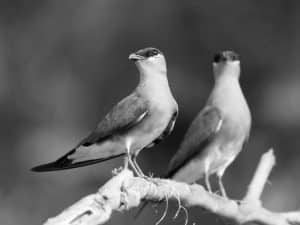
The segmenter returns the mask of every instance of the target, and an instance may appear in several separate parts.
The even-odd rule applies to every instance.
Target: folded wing
[[[195,119],[192,123],[185,135],[182,143],[181,144],[179,149],[170,162],[168,172],[166,177],[170,178],[182,167],[188,162],[206,146],[217,133],[221,128],[223,120],[222,119],[221,113],[216,107],[206,106]]]
[[[135,93],[130,95],[117,104],[105,117],[98,125],[94,131],[87,137],[82,140],[75,148],[65,155],[54,162],[35,167],[31,170],[39,172],[68,169],[92,164],[100,162],[123,155],[125,150],[120,146],[119,148],[113,147],[113,140],[109,140],[114,136],[121,135],[129,131],[133,127],[147,117],[148,113],[148,102]],[[101,148],[102,142],[105,147]],[[97,158],[94,158],[96,154]]]

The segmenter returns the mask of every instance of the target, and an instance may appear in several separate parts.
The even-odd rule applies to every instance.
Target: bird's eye
[[[157,55],[158,54],[158,50],[154,49],[152,52],[152,55]]]
[[[235,61],[239,60],[239,56],[237,54],[233,54],[232,57],[232,61]]]
[[[152,50],[147,52],[146,57],[151,57],[157,55],[159,53],[158,50],[154,49]]]
[[[222,54],[219,53],[215,55],[213,61],[216,63],[220,62],[222,59]]]

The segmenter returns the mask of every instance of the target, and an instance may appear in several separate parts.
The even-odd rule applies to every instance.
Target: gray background
[[[225,174],[224,181],[228,193],[233,199],[242,197],[261,154],[270,147],[274,147],[278,162],[263,195],[264,205],[272,210],[286,210],[298,208],[300,200],[299,148],[300,144],[300,66],[299,62],[300,42],[300,1],[235,1],[231,0],[187,1],[97,0],[47,0],[9,0],[0,2],[0,178],[0,223],[4,225],[28,224],[40,224],[47,218],[56,214],[85,195],[93,192],[111,176],[111,170],[121,165],[123,160],[119,159],[88,167],[66,171],[41,174],[29,172],[32,166],[55,159],[70,149],[91,130],[112,106],[134,88],[138,80],[137,69],[127,58],[130,53],[141,48],[151,46],[160,48],[167,57],[169,82],[180,107],[180,114],[174,131],[170,137],[157,147],[143,152],[138,159],[145,172],[153,172],[158,175],[164,172],[183,135],[191,121],[204,104],[212,85],[211,62],[214,52],[231,48],[241,54],[242,70],[241,83],[253,114],[253,127],[248,145]],[[115,215],[109,224],[154,224],[162,213],[162,208],[157,215],[150,207],[135,223],[132,217],[133,212]],[[224,224],[221,220],[199,209],[190,209],[190,224]],[[176,205],[172,204],[169,216],[162,224],[184,224],[183,214],[174,222],[169,218],[174,214]]]

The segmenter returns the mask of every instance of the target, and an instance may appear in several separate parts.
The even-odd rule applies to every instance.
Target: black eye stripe
[[[236,53],[232,51],[224,51],[219,53],[218,53],[214,56],[213,60],[215,63],[229,61],[238,61],[239,59],[239,55]]]
[[[151,50],[146,53],[146,57],[149,57],[154,56],[158,54],[158,52],[155,48],[154,50]]]
[[[222,61],[222,55],[218,53],[218,54],[215,55],[213,60],[214,62],[218,62]]]
[[[137,53],[137,54],[146,58],[148,58],[159,54],[163,54],[160,52],[161,51],[155,48],[144,48],[146,49],[139,50]]]

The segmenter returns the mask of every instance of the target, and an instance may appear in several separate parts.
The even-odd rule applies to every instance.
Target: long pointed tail
[[[114,155],[107,156],[107,157],[89,160],[80,161],[76,161],[69,156],[71,156],[75,153],[76,149],[74,149],[62,157],[57,160],[56,161],[45,164],[40,165],[32,168],[31,170],[35,172],[48,172],[53,171],[70,169],[74,168],[81,167],[98,163],[111,159],[124,155],[126,153],[121,153]]]

